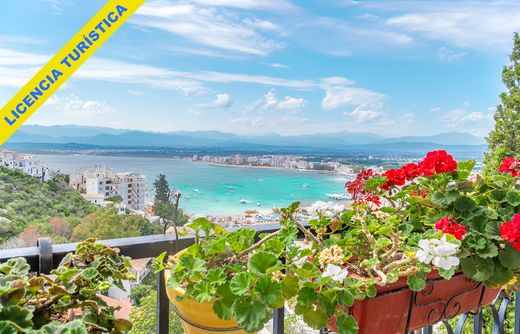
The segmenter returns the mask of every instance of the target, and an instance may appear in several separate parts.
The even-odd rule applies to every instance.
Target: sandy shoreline
[[[334,173],[336,172],[328,171],[315,170],[303,169],[298,169],[281,167],[267,166],[263,166],[243,165],[223,164],[211,162],[207,162],[190,160],[188,161],[202,163],[213,166],[222,167],[232,167],[245,168],[268,169],[272,169],[285,170],[299,172],[317,173],[331,175],[339,176],[343,176],[345,175]]]

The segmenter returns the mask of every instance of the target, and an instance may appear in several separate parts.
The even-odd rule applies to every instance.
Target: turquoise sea
[[[284,206],[298,200],[305,204],[310,204],[318,200],[329,200],[327,194],[343,193],[346,180],[344,177],[313,172],[303,172],[281,169],[215,166],[178,159],[83,155],[39,155],[40,159],[52,169],[58,169],[65,172],[84,167],[106,166],[116,172],[134,171],[147,176],[147,193],[148,199],[153,199],[153,182],[159,174],[166,174],[169,184],[182,192],[181,202],[180,206],[190,214],[197,215],[233,215],[241,213],[248,209],[269,209],[276,206]],[[240,203],[242,198],[248,203]]]

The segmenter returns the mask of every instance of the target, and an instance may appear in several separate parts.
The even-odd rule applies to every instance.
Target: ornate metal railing
[[[491,334],[520,334],[520,303],[514,303],[514,319],[507,319],[508,306],[513,302],[508,296],[503,293],[497,299],[496,303],[478,310],[460,315],[456,323],[452,321],[441,321],[445,326],[444,332],[448,334],[457,334],[468,333],[481,334],[490,333],[486,328],[492,327]],[[195,242],[191,235],[177,238],[172,234],[106,240],[100,241],[100,243],[119,248],[122,255],[128,256],[134,259],[139,259],[155,257],[164,252],[179,251],[188,247]],[[4,250],[0,250],[0,262],[4,262],[11,258],[22,257],[26,258],[33,271],[40,273],[48,273],[57,266],[66,254],[74,251],[76,246],[74,243],[53,245],[49,238],[38,239],[38,246],[34,247]],[[165,289],[165,282],[163,274],[157,274],[157,312],[156,334],[168,334],[169,320],[170,305]],[[272,328],[272,334],[284,334],[285,312],[283,308],[274,310]],[[279,226],[275,224],[264,224],[250,227],[257,231],[257,236],[262,233],[269,233],[278,230]],[[439,324],[433,324],[418,331],[412,333],[417,334],[430,334],[441,331],[435,328]],[[513,322],[512,330],[505,330],[506,321]],[[520,298],[520,293],[515,293],[515,299]],[[320,333],[328,333],[325,328]],[[492,323],[486,323],[486,319],[492,321]],[[484,316],[487,311],[488,317]],[[436,320],[432,318],[432,322]]]

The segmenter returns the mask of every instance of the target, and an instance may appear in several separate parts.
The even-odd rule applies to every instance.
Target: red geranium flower
[[[429,176],[441,173],[453,173],[457,168],[457,163],[452,156],[448,154],[445,150],[439,150],[437,151],[429,152],[425,158],[419,163],[419,167],[421,170],[424,176]]]
[[[374,203],[378,207],[382,205],[381,201],[379,196],[367,196],[365,200],[366,202],[370,202]]]
[[[500,229],[502,239],[503,239],[511,243],[514,248],[520,251],[520,214],[515,214],[510,222],[505,222],[500,226],[499,231]]]
[[[459,240],[462,240],[467,231],[465,226],[459,224],[454,218],[450,217],[443,217],[442,219],[435,223],[435,228],[438,230],[442,231],[444,233],[453,235],[453,236]]]
[[[515,159],[515,158],[510,157],[508,158],[504,158],[499,168],[499,171],[512,174],[513,177],[518,177],[520,172],[520,160]]]
[[[369,169],[366,170],[364,170],[357,174],[356,179],[352,181],[346,183],[347,192],[351,195],[352,199],[356,202],[363,202],[364,197],[373,195],[373,193],[368,191],[364,189],[364,185],[365,181],[373,177],[378,176],[378,174]]]

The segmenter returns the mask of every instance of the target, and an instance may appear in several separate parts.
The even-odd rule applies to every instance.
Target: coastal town
[[[187,160],[202,162],[215,165],[232,166],[257,167],[262,168],[279,168],[303,171],[308,171],[321,172],[342,175],[355,175],[357,170],[355,165],[351,165],[343,164],[337,161],[328,161],[313,159],[306,157],[294,155],[258,155],[248,156],[238,154],[226,156],[211,156],[207,155],[203,156],[195,155]],[[377,170],[381,167],[373,166],[371,167]]]

